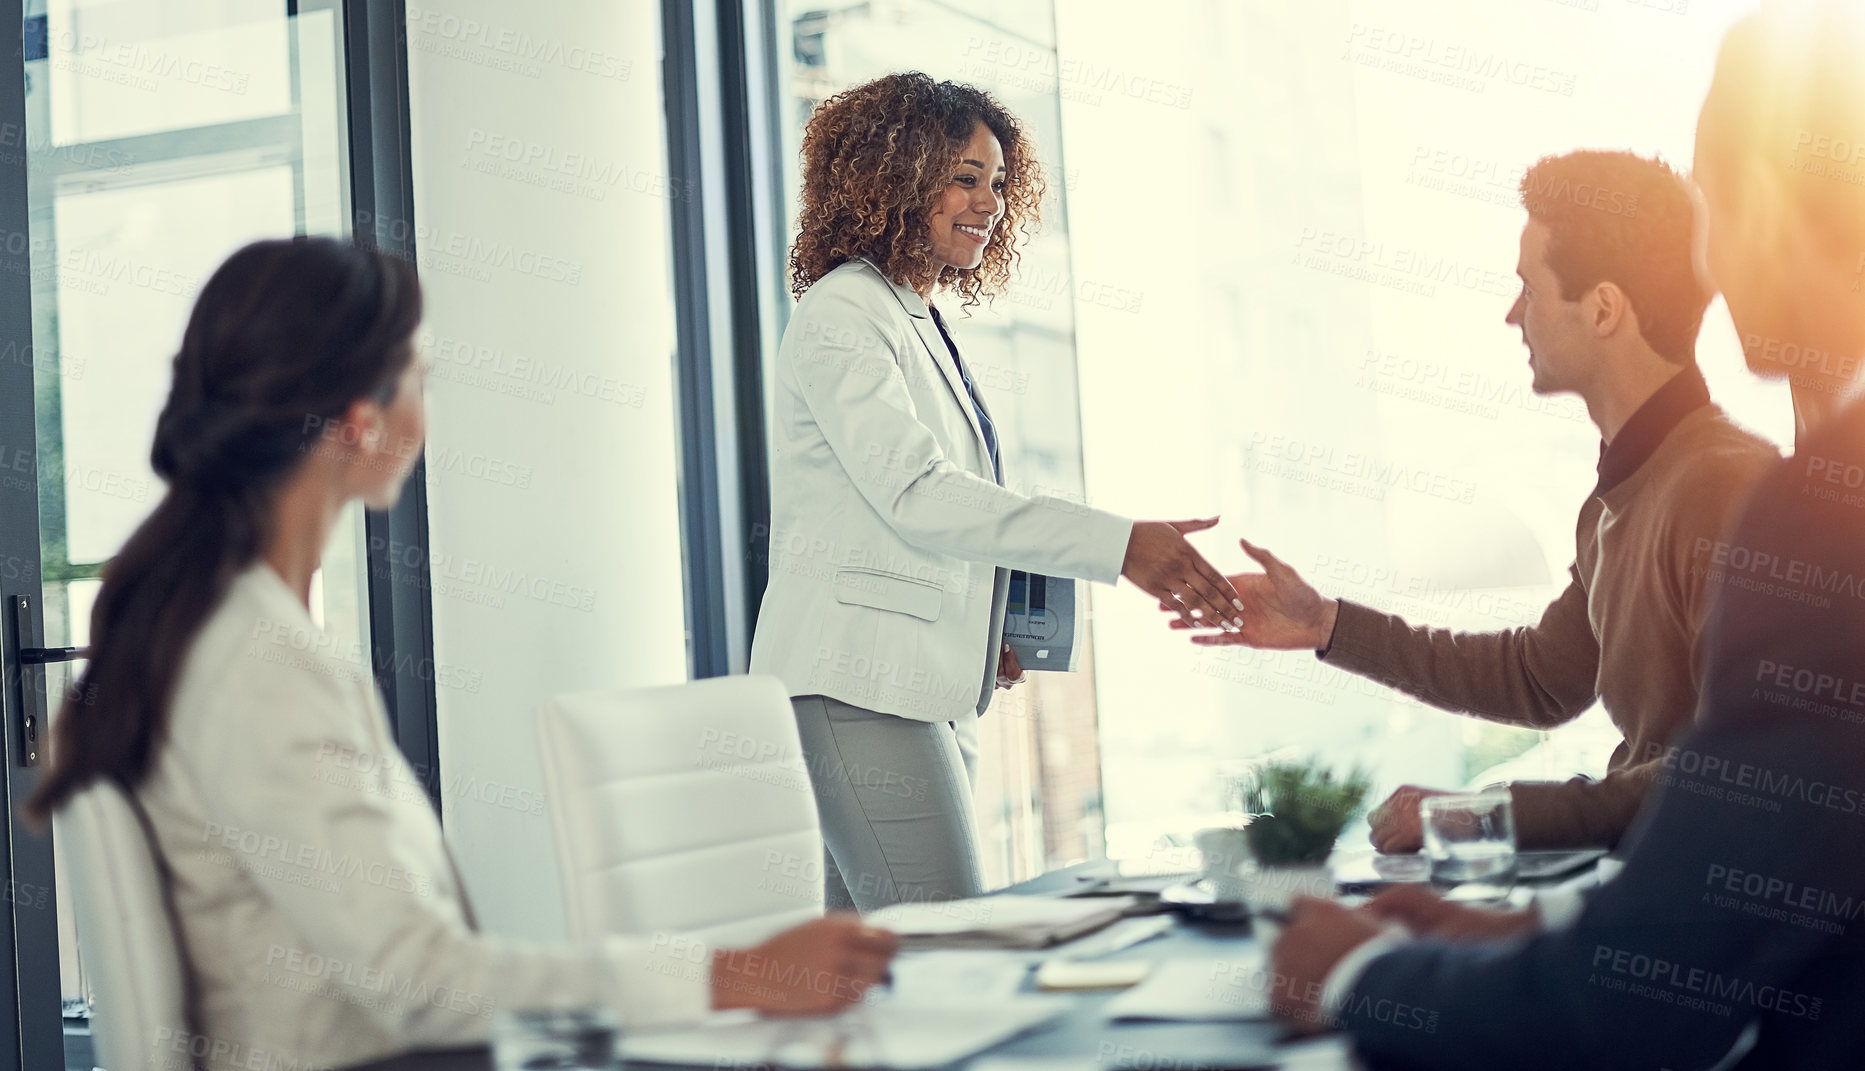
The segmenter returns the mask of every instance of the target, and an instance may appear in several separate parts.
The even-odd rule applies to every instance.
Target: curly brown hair
[[[1036,223],[1046,187],[1032,146],[1019,121],[989,94],[965,83],[937,82],[919,71],[887,75],[828,98],[812,114],[802,142],[803,172],[798,234],[790,252],[791,291],[797,298],[836,266],[855,258],[868,257],[896,282],[919,289],[927,285],[956,288],[967,307],[1004,291],[1017,260],[1018,232],[1028,235]],[[976,269],[940,268],[934,260],[927,230],[928,211],[958,171],[961,153],[981,121],[1001,143],[1005,162],[1004,213]]]

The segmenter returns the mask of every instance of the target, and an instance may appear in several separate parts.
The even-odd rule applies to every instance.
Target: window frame
[[[763,383],[767,349],[787,310],[764,308],[773,270],[781,275],[782,215],[773,208],[777,183],[776,10],[774,0],[661,0],[669,168],[689,193],[672,201],[680,482],[690,674],[694,679],[744,671],[766,574],[763,541],[769,514]],[[52,836],[26,828],[19,812],[44,770],[26,761],[23,719],[45,700],[42,671],[18,665],[17,650],[43,645],[43,542],[36,480],[0,487],[0,558],[20,566],[0,570],[0,719],[4,724],[6,821],[0,828],[10,894],[0,915],[0,954],[16,968],[0,974],[0,999],[14,1014],[0,1016],[0,1067],[62,1067],[65,1060],[60,978],[43,965],[59,963]],[[416,263],[406,0],[287,0],[287,18],[311,8],[340,8],[351,232],[358,242]],[[365,515],[366,606],[372,663],[396,741],[440,810],[438,711],[433,672],[434,644],[425,465],[420,463],[394,508]],[[138,149],[135,159],[197,156],[202,137],[231,135],[253,149],[298,136],[296,115],[100,141],[92,145]],[[0,245],[0,338],[32,339],[31,247],[29,242]],[[0,443],[36,444],[33,360],[0,360]],[[0,0],[0,22],[22,27],[18,64],[0,83],[0,132],[16,130],[24,147],[28,31],[23,0]],[[28,157],[0,155],[0,228],[29,235]],[[102,563],[81,563],[53,581],[96,574]],[[36,474],[35,445],[21,454]],[[36,41],[46,41],[42,14]]]

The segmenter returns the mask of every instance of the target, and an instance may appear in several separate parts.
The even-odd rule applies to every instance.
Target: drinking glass
[[[1454,890],[1453,897],[1462,900],[1499,900],[1509,895],[1517,875],[1517,852],[1511,798],[1506,788],[1475,793],[1426,797],[1420,804],[1425,856],[1430,860],[1432,884]]]
[[[495,1071],[612,1071],[619,1066],[615,1058],[620,1025],[612,1009],[602,1006],[563,1010],[523,1010],[500,1013],[493,1028],[493,1050]]]

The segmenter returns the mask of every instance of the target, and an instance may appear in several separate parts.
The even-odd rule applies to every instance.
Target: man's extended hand
[[[1419,803],[1424,798],[1452,794],[1444,790],[1431,789],[1406,784],[1397,790],[1369,814],[1368,821],[1371,828],[1369,839],[1379,853],[1401,853],[1418,851],[1423,847],[1422,825]]]
[[[1401,924],[1417,935],[1459,940],[1507,939],[1535,932],[1541,925],[1539,912],[1533,907],[1522,910],[1493,910],[1448,902],[1432,890],[1416,885],[1398,885],[1381,892],[1365,905],[1365,911],[1383,919]]]
[[[1228,578],[1244,603],[1239,627],[1235,632],[1195,635],[1192,642],[1203,645],[1240,645],[1273,650],[1321,649],[1327,646],[1332,636],[1338,607],[1338,601],[1322,597],[1294,569],[1268,551],[1245,540],[1239,540],[1242,549],[1264,568],[1265,572],[1234,575]],[[1181,621],[1171,624],[1175,629],[1188,627]],[[1161,609],[1174,609],[1163,603]]]
[[[1214,527],[1216,518],[1206,520],[1166,522],[1137,520],[1133,525],[1121,574],[1178,614],[1184,627],[1236,627],[1243,604],[1228,580],[1185,539],[1184,534]]]
[[[1270,951],[1271,983],[1270,1006],[1275,1015],[1302,1033],[1319,1033],[1331,1026],[1321,1010],[1321,996],[1327,976],[1350,951],[1383,932],[1384,922],[1369,914],[1349,909],[1328,900],[1300,896],[1291,907],[1289,922]]]

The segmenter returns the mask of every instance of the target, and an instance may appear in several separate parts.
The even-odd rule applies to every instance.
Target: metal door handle
[[[12,661],[17,662],[20,705],[15,726],[10,731],[18,733],[19,753],[24,766],[39,766],[42,751],[40,736],[47,719],[46,684],[44,670],[28,668],[88,658],[89,649],[73,647],[21,647],[16,648]],[[11,642],[23,642],[36,635],[32,598],[24,595],[9,596],[13,611],[13,627],[10,631]]]
[[[55,647],[53,648],[21,648],[19,652],[19,662],[24,665],[39,665],[65,662],[89,658],[89,648],[69,647]]]

